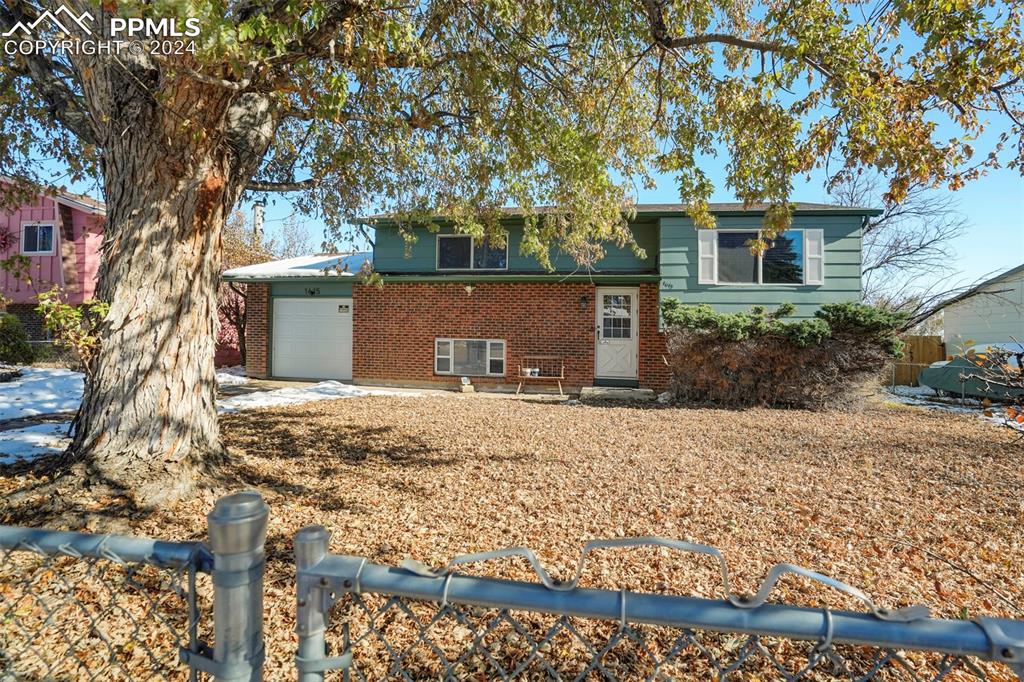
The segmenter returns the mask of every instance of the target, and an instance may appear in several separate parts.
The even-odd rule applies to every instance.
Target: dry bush
[[[901,318],[858,303],[824,306],[814,319],[790,322],[781,319],[794,311],[792,306],[782,306],[771,314],[759,308],[740,314],[718,314],[707,306],[682,306],[670,299],[662,309],[668,328],[668,347],[672,378],[669,390],[676,401],[736,407],[758,406],[820,409],[835,404],[857,402],[867,395],[890,360],[902,354],[902,345],[894,334]]]

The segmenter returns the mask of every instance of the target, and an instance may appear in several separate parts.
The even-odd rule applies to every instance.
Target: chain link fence
[[[740,632],[725,632],[549,615],[508,609],[492,609],[379,596],[346,594],[333,612],[341,626],[331,639],[334,646],[353,655],[344,679],[369,680],[392,679],[415,680],[515,679],[606,680],[754,679],[768,680],[987,679],[986,669],[969,656],[838,644],[824,632],[817,640],[808,641]],[[995,665],[988,670],[1000,679]]]
[[[923,606],[884,610],[858,589],[788,563],[775,566],[753,596],[733,593],[724,557],[712,547],[656,538],[633,538],[587,543],[572,581],[555,582],[529,550],[517,548],[459,557],[438,571],[409,560],[397,568],[328,552],[329,534],[320,526],[303,528],[295,537],[297,650],[294,669],[300,680],[465,679],[667,680],[672,679],[814,680],[943,680],[1024,678],[1024,621],[982,617],[973,621],[932,619]],[[209,543],[179,542],[0,526],[0,680],[194,680],[204,676],[234,682],[262,680],[264,665],[263,597],[264,549],[269,508],[252,492],[222,497],[208,517]],[[592,550],[642,546],[702,554],[718,563],[724,599],[584,588],[579,583]],[[864,605],[865,611],[806,608],[770,602],[778,581],[789,574],[816,581]],[[503,580],[458,572],[465,565],[509,556],[528,561],[538,581]]]
[[[754,596],[732,594],[724,558],[712,547],[655,538],[592,541],[584,549],[573,582],[554,582],[529,550],[518,548],[457,558],[440,571],[407,561],[399,568],[378,565],[361,558],[327,554],[328,535],[322,527],[310,527],[296,537],[299,643],[297,661],[301,681],[323,680],[330,674],[346,680],[494,679],[635,680],[704,679],[784,680],[881,679],[934,680],[1024,678],[1024,622],[982,617],[973,622],[931,619],[926,608],[917,605],[890,611],[877,606],[862,592],[825,576],[785,563],[775,566]],[[726,600],[579,588],[587,555],[595,549],[646,545],[709,555],[719,562]],[[867,613],[805,608],[766,602],[779,579],[789,573],[814,580],[865,603]],[[520,582],[458,574],[456,566],[514,555],[530,561],[541,582]]]
[[[118,680],[181,680],[189,678],[189,669],[180,660],[179,649],[199,650],[199,575],[209,570],[210,558],[200,543],[169,543],[133,538],[47,531],[0,527],[0,680],[87,679]]]
[[[263,648],[263,595],[264,547],[268,509],[258,493],[243,492],[221,498],[207,518],[209,542],[163,542],[153,539],[0,526],[0,682],[27,680],[197,680],[204,672],[218,680],[261,680]],[[214,648],[205,645],[203,637],[212,637]]]

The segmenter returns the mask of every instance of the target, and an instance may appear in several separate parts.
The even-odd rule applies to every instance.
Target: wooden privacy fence
[[[935,335],[928,335],[924,336],[907,336],[903,338],[906,344],[903,358],[894,364],[893,385],[916,385],[920,372],[931,363],[945,359],[945,345],[942,341],[942,337]]]

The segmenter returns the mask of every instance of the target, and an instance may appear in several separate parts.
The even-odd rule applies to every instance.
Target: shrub
[[[63,293],[59,287],[55,287],[51,290],[38,295],[39,305],[37,309],[43,316],[44,324],[57,346],[73,352],[87,374],[92,370],[92,361],[98,351],[99,341],[96,331],[109,309],[109,304],[101,301],[93,301],[75,307],[62,301]]]
[[[8,313],[0,313],[0,362],[15,364],[27,364],[34,361],[34,352],[32,346],[29,342],[29,337],[18,317]]]
[[[672,376],[671,390],[677,400],[735,406],[760,405],[819,408],[863,395],[866,383],[873,382],[890,359],[902,355],[902,343],[895,334],[905,319],[900,315],[856,303],[827,304],[810,320],[786,320],[796,309],[788,303],[771,312],[760,306],[743,313],[717,313],[708,305],[684,306],[676,299],[664,299],[661,312],[668,331],[668,346]]]
[[[835,335],[850,334],[857,336],[871,335],[888,354],[895,358],[902,358],[905,344],[897,335],[897,331],[901,329],[908,319],[907,313],[887,310],[859,303],[825,304],[815,313],[816,317],[827,322]]]

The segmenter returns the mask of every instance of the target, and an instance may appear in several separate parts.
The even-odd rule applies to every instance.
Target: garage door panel
[[[274,299],[273,310],[273,345],[272,372],[274,376],[296,378],[352,380],[352,298],[306,298],[289,299]]]

